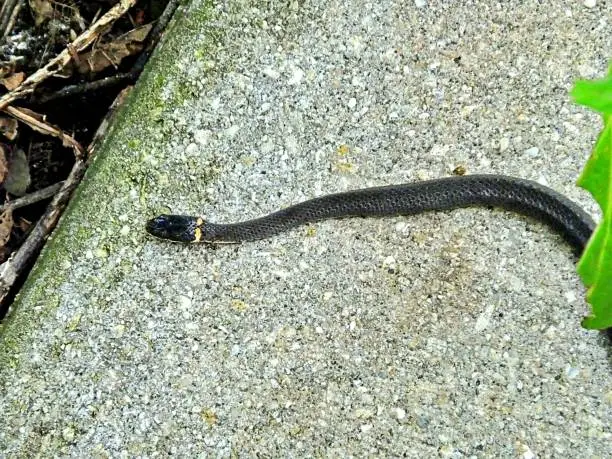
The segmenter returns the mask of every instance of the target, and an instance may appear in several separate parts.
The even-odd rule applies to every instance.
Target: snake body
[[[418,182],[361,189],[326,195],[302,202],[256,219],[227,224],[218,224],[207,221],[201,217],[178,215],[161,215],[148,221],[145,229],[153,236],[179,242],[234,243],[263,239],[298,226],[328,219],[352,217],[378,217],[416,214],[429,211],[436,211],[473,206],[489,206],[502,208],[533,217],[547,223],[561,234],[571,244],[578,254],[582,253],[595,227],[595,223],[589,215],[576,204],[561,194],[536,182],[502,175],[470,175],[449,177]]]

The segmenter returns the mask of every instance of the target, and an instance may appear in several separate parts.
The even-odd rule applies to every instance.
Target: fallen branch
[[[44,214],[35,225],[20,248],[12,254],[10,258],[0,266],[0,319],[7,310],[7,300],[10,296],[16,281],[25,274],[26,270],[31,264],[33,259],[39,252],[50,233],[56,225],[74,190],[82,179],[87,167],[86,157],[93,157],[95,149],[104,136],[117,109],[124,101],[129,89],[124,89],[116,98],[104,119],[96,132],[92,141],[87,150],[87,154],[77,159],[67,179],[62,183],[61,187],[47,208]]]
[[[119,84],[136,79],[129,73],[121,73],[115,75],[103,78],[95,81],[72,85],[66,86],[55,92],[37,97],[33,101],[43,104],[62,98],[83,94]]]
[[[73,167],[71,172],[58,193],[56,194],[44,215],[37,222],[22,245],[0,268],[0,303],[3,303],[16,281],[30,263],[34,255],[36,255],[47,238],[50,232],[55,226],[73,191],[81,180],[86,169],[86,165],[84,160],[77,160]]]
[[[169,0],[164,11],[155,24],[147,38],[147,43],[143,52],[138,57],[136,61],[133,65],[129,73],[137,77],[142,71],[148,59],[154,48],[155,48],[178,6],[179,0]]]
[[[0,37],[4,37],[8,36],[11,32],[13,28],[16,18],[19,12],[24,5],[26,0],[5,0],[2,5],[0,12]]]
[[[129,82],[136,81],[143,69],[152,51],[157,44],[174,13],[178,5],[178,0],[170,0],[161,16],[159,17],[147,38],[147,44],[132,66],[129,72],[118,74],[95,81],[66,86],[55,92],[37,97],[35,95],[33,100],[38,103],[45,103],[62,98],[86,93],[125,82]]]
[[[63,51],[43,67],[32,74],[15,89],[6,94],[0,98],[0,109],[4,110],[12,102],[33,92],[36,86],[49,77],[54,75],[61,71],[73,58],[76,53],[81,52],[108,30],[115,20],[119,18],[138,1],[136,0],[119,0],[118,3],[109,10],[87,29],[84,33],[80,35]]]
[[[45,121],[43,116],[28,109],[9,106],[4,109],[4,111],[16,119],[20,120],[38,132],[59,138],[64,146],[70,147],[74,150],[76,158],[82,158],[85,154],[83,147],[72,137],[66,134],[59,128]]]
[[[0,206],[0,212],[3,212],[9,208],[13,210],[33,204],[42,200],[48,199],[57,193],[63,185],[64,181],[57,183],[33,192],[9,202],[6,204]]]

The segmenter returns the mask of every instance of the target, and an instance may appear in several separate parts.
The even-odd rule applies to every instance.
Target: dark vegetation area
[[[135,82],[177,5],[176,0],[5,0],[0,11],[0,182],[2,202],[0,209],[0,320],[4,316],[48,235],[53,228],[95,151],[96,142],[104,135],[105,122],[120,103],[125,90]]]

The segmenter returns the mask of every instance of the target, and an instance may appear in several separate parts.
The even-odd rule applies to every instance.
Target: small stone
[[[592,8],[596,6],[597,2],[596,0],[584,0],[584,6],[588,8]]]
[[[231,126],[225,130],[225,136],[229,138],[233,138],[238,132],[239,131],[239,127],[236,125],[232,125],[234,126]]]
[[[427,6],[427,1],[425,0],[415,0],[415,6],[418,8],[423,8]]]
[[[547,327],[543,334],[547,339],[552,340],[554,339],[557,334],[557,330],[556,327],[552,326]]]
[[[521,457],[524,459],[533,459],[536,457],[535,455],[528,446],[524,444],[520,444],[519,450],[520,450],[522,454]]]
[[[474,327],[477,332],[481,332],[487,328],[490,324],[490,316],[487,314],[481,314],[476,321],[475,325]]]
[[[264,68],[263,72],[266,76],[272,79],[278,79],[280,76],[279,72],[269,67],[265,69]]]
[[[347,105],[348,105],[349,108],[352,109],[356,106],[357,102],[356,98],[350,98]]]
[[[185,153],[190,156],[194,156],[198,152],[199,148],[197,144],[193,142],[192,141],[185,149]]]
[[[506,137],[505,137],[501,139],[500,138],[499,148],[500,152],[502,152],[508,149],[510,144],[510,139]]]
[[[115,335],[116,338],[120,338],[124,335],[126,328],[127,327],[123,324],[119,324],[114,327]]]
[[[209,142],[211,134],[211,131],[207,130],[197,130],[194,134],[194,139],[197,143],[201,145],[205,145]]]
[[[184,295],[180,295],[179,298],[179,303],[181,307],[181,308],[188,309],[191,307],[192,302],[190,298]]]
[[[62,430],[62,438],[68,443],[72,443],[74,440],[75,436],[75,432],[73,428],[69,426]]]
[[[368,419],[372,417],[374,413],[370,410],[365,408],[357,408],[355,411],[355,415],[357,418],[364,419]]]
[[[248,305],[243,301],[238,299],[233,299],[231,302],[232,308],[236,310],[236,311],[243,312],[247,310],[248,309]]]
[[[95,252],[95,256],[98,258],[107,258],[109,255],[109,253],[107,249],[103,247],[98,249]]]
[[[566,369],[566,375],[569,381],[570,380],[574,379],[579,376],[580,372],[580,371],[578,368],[569,366]]]
[[[423,429],[427,428],[430,422],[430,420],[424,415],[419,415],[416,419],[416,424],[422,429]]]
[[[298,67],[294,67],[292,75],[288,82],[289,85],[295,85],[299,84],[302,80],[305,74],[303,70]]]
[[[401,420],[405,418],[406,416],[406,411],[403,409],[399,407],[397,407],[393,409],[393,413],[396,419]]]
[[[221,101],[219,97],[217,97],[210,100],[210,106],[212,110],[217,111],[220,106]]]
[[[395,231],[401,234],[408,234],[410,230],[410,225],[404,221],[396,223],[394,227]]]
[[[524,151],[525,155],[532,157],[537,157],[539,153],[539,148],[537,147],[532,147]]]
[[[388,256],[384,259],[383,263],[383,267],[385,268],[391,273],[395,272],[397,269],[397,264],[395,258],[392,256]]]

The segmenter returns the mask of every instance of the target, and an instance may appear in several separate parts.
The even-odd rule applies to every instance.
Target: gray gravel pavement
[[[610,348],[601,335],[581,329],[578,322],[588,310],[570,248],[546,226],[507,212],[472,209],[402,218],[324,222],[259,242],[215,248],[169,244],[148,238],[142,227],[147,218],[162,212],[203,214],[214,221],[232,221],[253,217],[314,196],[347,189],[441,177],[461,166],[469,173],[502,173],[540,181],[567,195],[597,216],[595,203],[574,184],[600,128],[598,117],[570,103],[568,93],[574,79],[602,77],[612,50],[611,2],[553,1],[313,1],[192,1],[181,11],[115,125],[0,333],[0,456],[114,457],[339,456],[474,457],[608,457],[612,440],[612,389]]]

